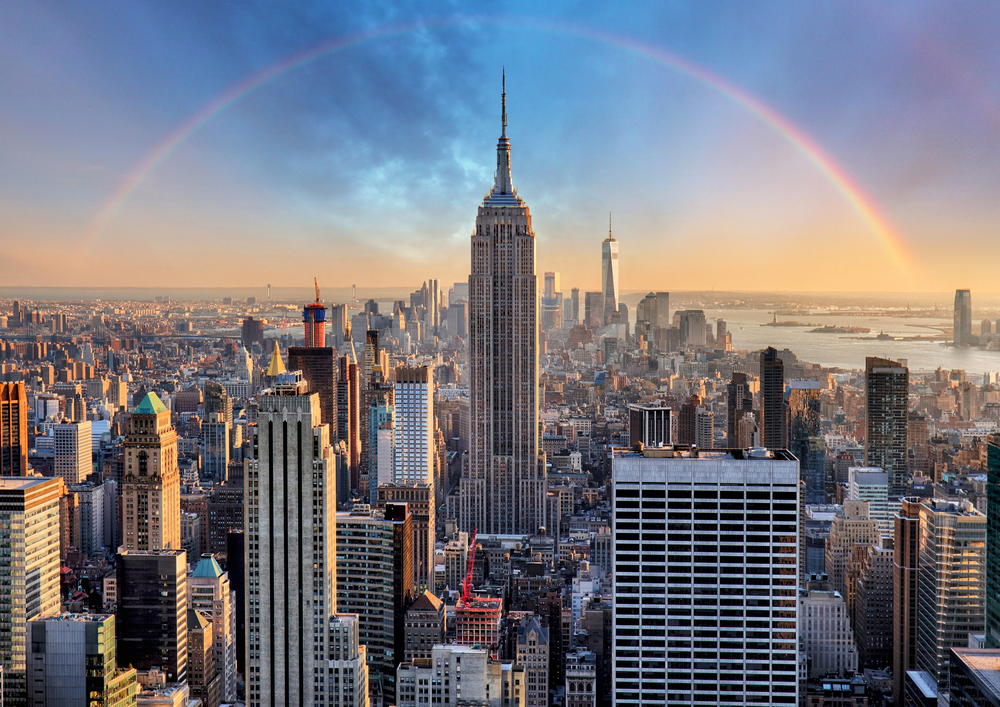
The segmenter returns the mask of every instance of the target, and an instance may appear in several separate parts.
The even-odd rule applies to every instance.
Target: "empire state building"
[[[538,443],[538,288],[535,267],[535,241],[529,209],[512,185],[504,85],[502,97],[502,131],[497,146],[497,164],[494,183],[478,210],[472,244],[469,284],[470,430],[470,458],[460,486],[460,525],[463,530],[485,533],[533,533],[544,524],[545,483],[545,462]]]

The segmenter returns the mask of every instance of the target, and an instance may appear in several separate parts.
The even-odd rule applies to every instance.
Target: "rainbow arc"
[[[382,26],[363,33],[333,39],[300,53],[250,76],[210,102],[171,133],[158,145],[129,173],[91,221],[81,241],[81,247],[89,248],[141,183],[181,145],[221,113],[281,76],[321,59],[366,43],[424,29],[486,25],[527,29],[565,35],[613,47],[636,54],[685,75],[731,100],[755,116],[793,147],[820,171],[830,184],[838,191],[876,237],[897,268],[904,271],[912,271],[913,263],[905,243],[876,206],[873,200],[839,163],[795,123],[758,97],[696,64],[657,47],[614,34],[568,25],[529,20],[511,20],[485,17],[466,16]]]

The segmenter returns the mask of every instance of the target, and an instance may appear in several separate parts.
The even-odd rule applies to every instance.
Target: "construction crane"
[[[320,293],[318,285],[318,281],[316,277],[314,275],[314,281],[316,300],[316,304],[320,304]]]
[[[463,584],[463,602],[467,607],[471,600],[471,594],[473,579],[473,574],[475,558],[475,553],[476,529],[474,528],[471,537],[468,552],[468,561],[466,578]]]

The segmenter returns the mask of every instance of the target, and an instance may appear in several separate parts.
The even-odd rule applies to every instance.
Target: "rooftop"
[[[618,447],[613,449],[614,456],[620,458],[661,458],[709,460],[797,461],[791,453],[783,449],[767,449],[760,447],[745,449],[738,448],[716,449],[701,449],[693,446],[676,444],[659,447]]]
[[[224,574],[220,566],[213,556],[203,554],[191,576],[195,578],[216,578],[220,577]]]
[[[413,603],[407,611],[439,611],[444,603],[436,596],[425,590]]]
[[[49,477],[2,477],[0,480],[0,491],[17,491],[26,490],[44,483],[54,483],[56,479]]]
[[[137,407],[134,412],[140,414],[157,414],[169,411],[168,409],[154,392],[148,392]]]
[[[55,616],[39,617],[32,620],[39,622],[94,622],[101,623],[113,619],[113,615],[102,614],[63,613]]]
[[[953,652],[960,662],[965,665],[968,672],[981,683],[982,687],[992,691],[992,696],[1000,696],[1000,649],[953,648]]]

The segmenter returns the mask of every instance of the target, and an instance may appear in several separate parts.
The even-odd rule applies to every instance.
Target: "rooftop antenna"
[[[505,131],[507,124],[507,120],[505,104],[505,66],[502,69],[502,136],[505,136]]]

